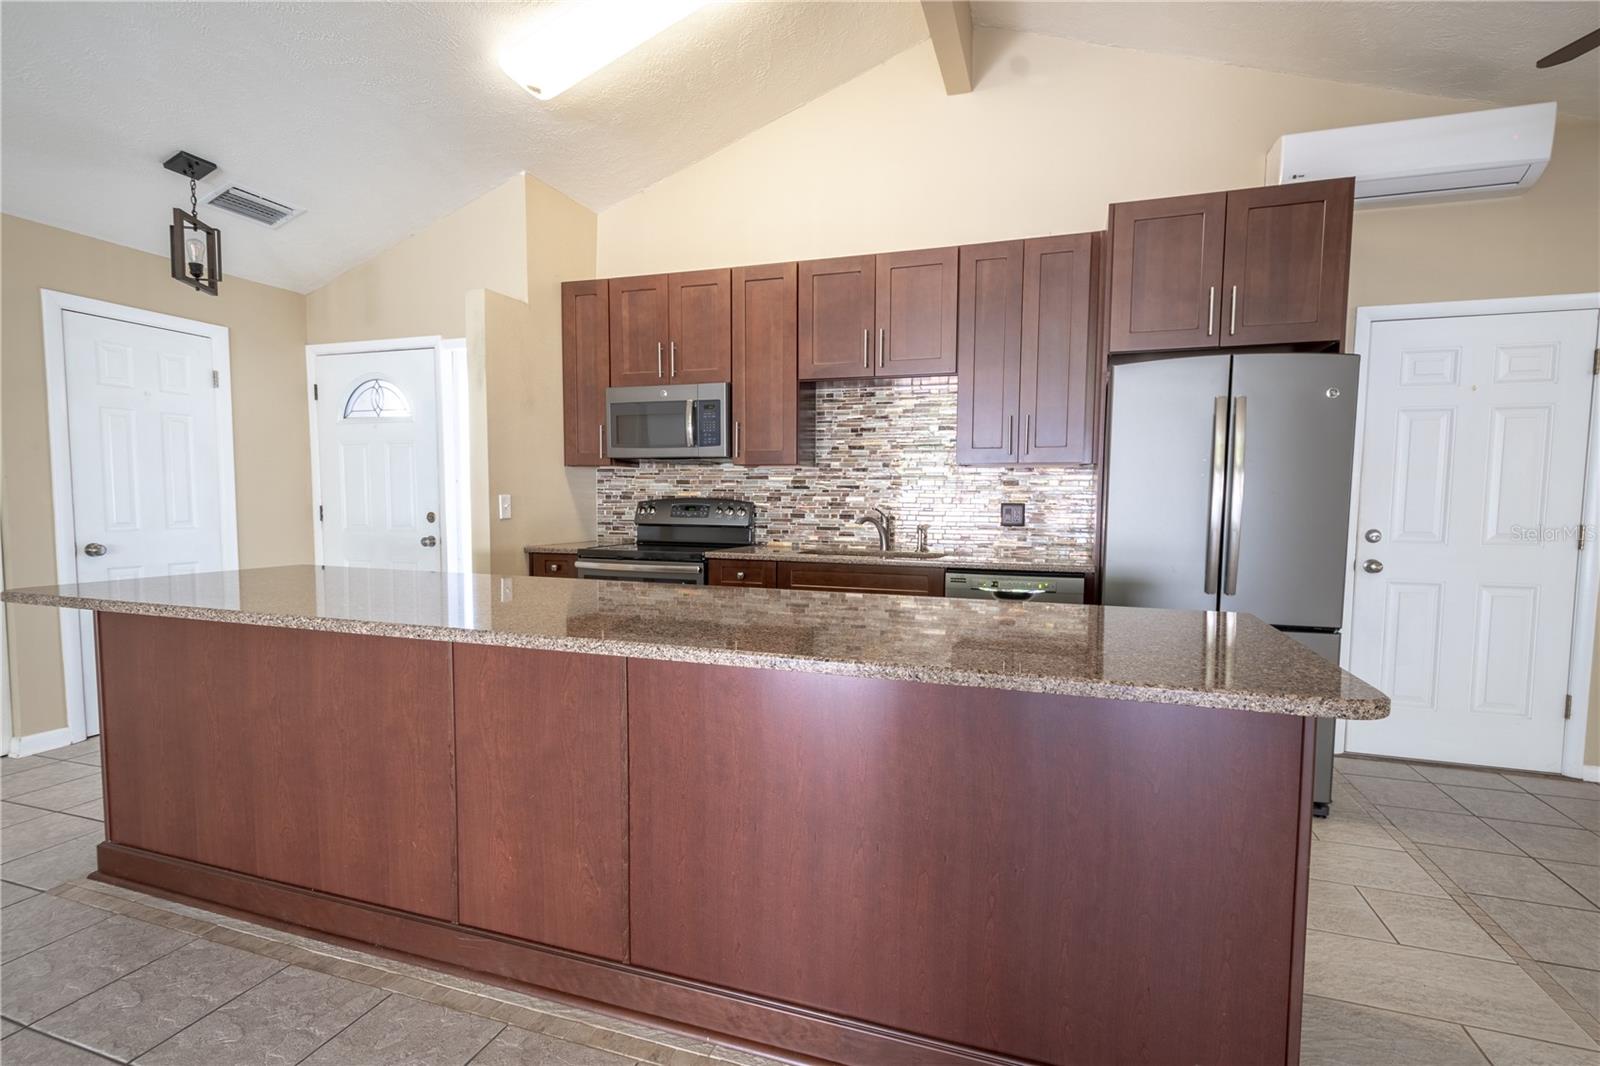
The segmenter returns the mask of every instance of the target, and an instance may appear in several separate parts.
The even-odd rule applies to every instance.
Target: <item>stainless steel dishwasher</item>
[[[974,598],[1021,602],[1082,604],[1084,600],[1085,578],[1080,575],[1003,573],[995,572],[949,570],[945,578],[945,596],[951,598]]]

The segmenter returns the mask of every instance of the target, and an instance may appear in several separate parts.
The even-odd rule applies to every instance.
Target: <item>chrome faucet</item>
[[[894,517],[882,507],[870,507],[868,512],[857,519],[857,524],[868,524],[874,527],[878,535],[880,550],[887,552],[891,549],[894,535]]]

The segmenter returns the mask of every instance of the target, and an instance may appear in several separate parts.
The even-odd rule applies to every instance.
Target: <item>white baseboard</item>
[[[9,755],[13,757],[27,756],[54,749],[64,747],[75,742],[72,729],[68,727],[61,728],[12,738]]]
[[[1600,782],[1600,764],[1585,764],[1582,769],[1582,776],[1583,780],[1591,782]]]

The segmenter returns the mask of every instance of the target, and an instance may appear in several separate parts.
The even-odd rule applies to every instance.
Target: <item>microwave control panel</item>
[[[715,447],[721,444],[721,430],[722,420],[721,401],[716,399],[695,400],[696,412],[697,416],[695,420],[697,437],[696,445],[703,447]]]

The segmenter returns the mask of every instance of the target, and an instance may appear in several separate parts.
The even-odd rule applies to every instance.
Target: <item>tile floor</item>
[[[412,1064],[416,1066],[621,1066],[628,1064],[760,1066],[777,1061],[733,1047],[321,942],[86,880],[101,835],[98,744],[91,741],[42,756],[0,761],[0,1058],[9,1066],[134,1062],[167,1066]],[[1600,786],[1536,776],[1343,757],[1337,760],[1333,816],[1314,825],[1301,1061],[1308,1066],[1600,1066]]]

